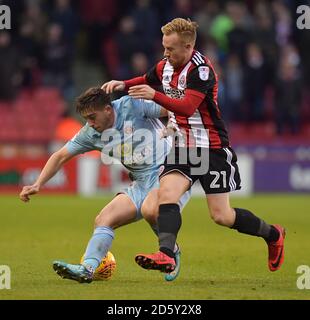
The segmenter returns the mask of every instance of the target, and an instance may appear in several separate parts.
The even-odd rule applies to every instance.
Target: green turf
[[[310,196],[279,195],[256,195],[250,198],[232,198],[232,206],[248,208],[270,223],[279,223],[287,227],[286,260],[281,270],[274,273],[269,272],[267,266],[267,248],[263,240],[255,237],[250,237],[217,225],[209,218],[204,198],[193,198],[184,211],[182,228],[178,238],[182,249],[182,269],[178,279],[170,283],[164,281],[162,274],[156,271],[146,271],[137,266],[134,261],[135,254],[141,252],[152,252],[157,250],[157,241],[147,224],[143,221],[118,229],[112,249],[117,261],[117,272],[111,280],[103,282],[94,282],[90,284],[80,284],[76,282],[59,278],[54,272],[51,266],[52,260],[61,259],[73,263],[78,262],[92,233],[94,217],[111,198],[107,197],[85,199],[72,196],[35,196],[28,205],[21,202],[14,196],[0,196],[0,265],[9,265],[12,273],[11,290],[0,289],[0,299],[104,299],[108,300],[127,299],[289,299],[310,299],[310,290],[299,290],[296,285],[297,275],[296,270],[299,265],[310,265],[309,252]]]

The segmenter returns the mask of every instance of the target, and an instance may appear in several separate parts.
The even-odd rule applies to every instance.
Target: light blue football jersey
[[[128,195],[136,206],[137,211],[136,220],[142,219],[141,207],[145,198],[150,191],[155,188],[159,188],[159,170],[171,148],[171,137],[160,139],[160,132],[164,127],[162,123],[159,119],[161,107],[152,101],[139,99],[135,99],[129,96],[125,96],[111,103],[115,113],[115,121],[112,128],[108,129],[101,133],[97,132],[87,124],[66,144],[66,148],[70,153],[75,155],[94,150],[101,151],[101,158],[104,164],[111,164],[111,158],[115,159],[123,164],[132,174],[135,180],[131,185],[119,192]],[[179,203],[181,210],[190,199],[190,191],[187,191],[181,198]]]
[[[160,131],[165,127],[159,119],[161,107],[153,101],[139,99],[135,99],[129,96],[125,96],[111,103],[115,113],[115,121],[113,127],[106,130],[100,133],[86,124],[66,145],[69,152],[76,155],[93,150],[97,150],[101,151],[103,163],[109,164],[120,162],[136,177],[157,169],[164,161],[171,148],[171,138],[160,139]]]

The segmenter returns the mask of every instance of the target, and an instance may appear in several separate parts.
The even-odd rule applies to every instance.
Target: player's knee
[[[97,227],[102,226],[102,218],[100,212],[96,217],[94,223],[96,228]]]
[[[225,217],[224,217],[219,214],[218,215],[214,214],[216,215],[211,215],[211,216],[213,220],[216,224],[224,226],[227,224],[225,224],[226,220],[225,222]]]
[[[159,190],[159,196],[158,194],[159,203],[177,203],[179,200],[179,198],[174,191],[167,187],[161,187]]]
[[[157,205],[143,204],[141,210],[141,212],[145,220],[152,225],[156,224],[157,223],[158,213],[158,207]]]
[[[111,218],[110,220],[109,218],[104,212],[100,212],[96,217],[95,220],[94,225],[95,223],[95,227],[106,226],[108,226],[113,227],[111,222]]]
[[[210,208],[210,214],[212,219],[216,224],[224,226],[230,226],[233,220],[233,218],[231,210],[220,208],[222,207],[212,207],[214,208]]]

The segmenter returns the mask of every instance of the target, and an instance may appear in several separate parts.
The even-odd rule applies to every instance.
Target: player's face
[[[169,35],[163,35],[163,39],[162,44],[164,48],[164,55],[168,60],[169,62],[175,69],[187,63],[190,59],[192,54],[193,48],[191,44],[186,44],[182,41],[177,33],[173,33]]]
[[[114,112],[112,107],[110,106],[106,106],[101,110],[89,110],[82,114],[83,118],[85,118],[90,126],[100,133],[109,128],[111,128],[114,122]]]

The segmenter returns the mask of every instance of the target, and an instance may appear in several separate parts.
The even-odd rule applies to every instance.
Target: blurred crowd
[[[32,89],[41,85],[58,87],[65,99],[71,99],[75,94],[74,64],[78,59],[86,63],[90,61],[97,64],[105,79],[125,79],[145,73],[163,54],[160,27],[175,17],[189,18],[199,23],[197,49],[210,58],[219,75],[220,81],[219,100],[223,115],[227,122],[258,122],[272,119],[276,123],[277,131],[280,135],[288,124],[292,133],[298,133],[301,125],[301,120],[310,122],[309,101],[310,65],[309,31],[301,31],[296,28],[296,7],[300,1],[288,0],[276,0],[272,1],[258,0],[237,1],[211,0],[83,0],[76,1],[63,0],[14,0],[0,2],[10,6],[12,14],[12,30],[0,30],[0,99],[5,100],[13,100],[22,88]]]

